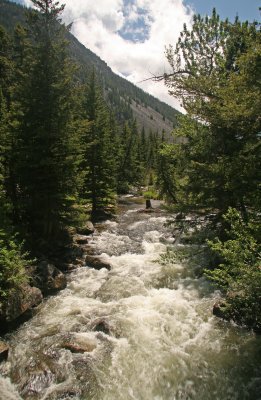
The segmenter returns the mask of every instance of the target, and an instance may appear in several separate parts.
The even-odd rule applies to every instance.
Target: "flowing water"
[[[212,305],[219,294],[213,291],[204,279],[195,277],[193,270],[179,264],[162,265],[158,262],[159,256],[173,240],[171,230],[163,225],[168,217],[162,213],[146,214],[137,212],[138,204],[122,212],[117,222],[107,222],[104,229],[92,237],[89,243],[95,252],[113,265],[111,271],[104,269],[99,270],[83,267],[73,272],[69,277],[68,287],[56,296],[45,300],[36,316],[22,326],[8,338],[11,350],[8,361],[0,365],[0,400],[32,399],[37,400],[79,399],[88,400],[261,400],[261,369],[260,338],[248,331],[220,320],[212,316]]]

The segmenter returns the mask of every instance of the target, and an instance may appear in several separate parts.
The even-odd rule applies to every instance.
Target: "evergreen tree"
[[[178,167],[173,179],[179,176],[182,181],[179,186],[183,193],[183,204],[199,207],[213,207],[225,213],[229,206],[235,207],[246,216],[246,207],[258,199],[258,179],[260,182],[260,152],[259,145],[260,119],[258,118],[260,106],[260,85],[257,75],[260,68],[260,35],[255,24],[241,23],[236,19],[233,24],[227,21],[221,21],[214,9],[212,17],[204,19],[198,15],[194,17],[194,22],[191,32],[184,26],[175,50],[171,47],[167,50],[167,57],[173,69],[173,73],[165,77],[170,93],[180,98],[187,113],[187,117],[181,118],[176,134],[183,139],[178,146],[173,146],[173,156]],[[182,197],[180,192],[177,197]]]
[[[76,193],[77,157],[75,152],[76,144],[76,135],[74,129],[75,96],[72,78],[73,68],[67,54],[67,44],[64,38],[67,30],[65,26],[60,23],[60,15],[65,6],[51,0],[32,0],[38,11],[30,11],[28,22],[28,29],[31,45],[23,53],[26,58],[22,63],[21,82],[17,91],[21,96],[20,105],[23,112],[17,132],[19,143],[19,150],[17,154],[17,166],[16,171],[19,188],[20,218],[31,238],[35,240],[38,235],[42,241],[50,242],[71,219],[73,214],[72,208]]]
[[[140,148],[141,162],[143,162],[145,166],[146,164],[148,148],[148,145],[145,130],[144,126],[143,126],[141,131],[140,140]]]
[[[136,121],[134,121],[130,124],[125,124],[121,137],[121,159],[119,164],[118,177],[118,193],[127,193],[130,186],[139,186],[142,182],[143,175],[142,162],[141,163],[142,158],[140,142],[140,138],[138,132]]]
[[[9,175],[9,163],[8,161],[10,157],[10,119],[11,97],[11,89],[13,74],[13,66],[11,50],[12,47],[11,40],[5,31],[0,25],[0,228],[6,228],[7,225],[6,220],[10,211],[10,203],[7,192],[7,182]]]
[[[260,119],[261,100],[260,89],[260,63],[261,55],[260,32],[257,28],[257,24],[241,23],[236,19],[234,23],[220,20],[214,9],[211,18],[195,16],[191,32],[184,26],[175,50],[171,46],[166,53],[173,70],[172,74],[164,76],[171,93],[181,99],[187,114],[181,117],[175,135],[179,140],[177,144],[165,146],[160,152],[165,164],[160,171],[167,170],[175,195],[174,202],[183,210],[213,210],[218,213],[220,224],[216,227],[217,239],[207,242],[215,256],[215,263],[206,274],[223,292],[226,297],[219,311],[225,317],[260,331],[260,288],[261,282],[260,259],[260,191],[261,173],[260,132],[261,128]]]
[[[94,218],[102,211],[104,211],[109,205],[114,204],[116,185],[115,179],[116,161],[114,153],[115,135],[115,124],[105,103],[102,96],[102,92],[96,81],[94,70],[91,75],[89,84],[87,86],[83,104],[85,119],[89,121],[85,134],[83,135],[84,159],[81,167],[85,175],[83,187],[83,197],[87,200],[91,202],[92,214]]]

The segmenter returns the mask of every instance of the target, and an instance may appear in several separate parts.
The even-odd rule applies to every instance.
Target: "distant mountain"
[[[152,131],[161,134],[163,130],[168,136],[172,130],[176,123],[176,116],[180,113],[170,106],[147,93],[130,82],[114,73],[108,65],[95,54],[79,42],[73,35],[69,33],[68,37],[71,55],[79,66],[78,77],[82,80],[95,68],[97,74],[104,87],[104,95],[114,110],[119,121],[124,122],[132,118],[136,118],[139,128],[144,127],[146,132]],[[0,24],[11,33],[17,23],[24,24],[26,8],[15,3],[4,0],[0,0]]]

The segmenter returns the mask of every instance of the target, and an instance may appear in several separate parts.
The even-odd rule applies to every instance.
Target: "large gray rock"
[[[43,261],[38,264],[37,269],[38,278],[37,279],[38,285],[44,294],[51,294],[64,289],[67,285],[67,280],[65,274],[64,274],[57,268],[52,264],[48,263],[48,261]]]
[[[12,294],[5,305],[3,314],[1,315],[1,319],[7,322],[11,322],[24,314],[29,310],[39,305],[42,301],[43,297],[41,292],[38,288],[27,285],[24,285],[18,289],[14,292]]]

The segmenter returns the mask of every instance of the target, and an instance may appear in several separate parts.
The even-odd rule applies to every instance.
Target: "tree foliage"
[[[84,180],[82,192],[84,199],[91,201],[92,215],[96,214],[114,202],[116,191],[115,173],[116,167],[116,163],[113,150],[115,142],[115,135],[112,131],[113,125],[108,108],[102,96],[102,92],[97,82],[94,71],[93,71],[88,84],[85,90],[83,104],[83,114],[85,118],[89,122],[83,135],[83,143],[84,155],[82,163],[82,168],[84,171]]]
[[[210,247],[222,260],[217,268],[205,271],[206,276],[214,282],[217,286],[222,288],[227,295],[225,313],[226,317],[232,318],[238,322],[245,324],[257,330],[261,331],[261,312],[260,308],[261,298],[261,248],[260,241],[261,235],[259,218],[256,216],[246,223],[242,219],[239,213],[234,209],[230,208],[224,218],[228,227],[226,231],[227,235],[227,240],[223,241],[218,238],[216,240],[207,242]]]
[[[260,204],[260,124],[259,111],[261,107],[260,98],[260,59],[261,55],[260,34],[255,23],[248,23],[221,21],[214,9],[212,16],[204,18],[196,14],[191,31],[184,27],[175,49],[170,46],[167,50],[167,58],[174,72],[164,78],[171,94],[180,99],[187,113],[186,117],[181,117],[179,126],[173,134],[182,139],[179,145],[172,146],[173,159],[177,166],[172,179],[183,181],[179,188],[176,196],[186,205],[194,208],[211,207],[225,213],[229,206],[236,207],[246,216],[247,207]],[[169,150],[161,154],[168,160]]]
[[[185,211],[215,212],[219,217],[218,236],[216,240],[207,242],[215,255],[216,264],[205,273],[217,286],[223,289],[226,296],[224,316],[259,330],[261,322],[260,303],[261,276],[260,271],[260,227],[258,227],[260,211],[261,154],[260,138],[261,124],[260,117],[261,101],[260,84],[261,50],[260,33],[257,23],[240,22],[237,17],[233,23],[221,20],[214,9],[211,17],[194,16],[192,29],[184,28],[175,47],[169,46],[165,52],[173,71],[168,75],[164,75],[165,82],[169,89],[170,94],[180,99],[187,114],[180,117],[178,126],[174,132],[176,143],[163,146],[160,153],[162,168],[160,185],[167,197],[171,187],[172,199],[178,209]]]
[[[15,237],[7,237],[3,231],[0,231],[0,304],[5,302],[15,290],[21,286],[29,281],[29,277],[26,271],[26,267],[30,261],[29,261],[28,257],[28,253],[23,251],[22,244],[18,244]]]
[[[32,1],[39,11],[30,11],[28,19],[28,32],[31,43],[21,44],[26,48],[18,48],[20,54],[25,54],[25,58],[20,67],[20,79],[16,89],[19,96],[18,104],[22,111],[15,133],[19,146],[17,150],[16,172],[19,188],[19,213],[21,221],[29,234],[35,240],[38,235],[48,242],[59,232],[72,216],[72,206],[76,193],[77,159],[75,152],[77,139],[74,125],[76,100],[72,76],[73,72],[73,67],[67,55],[67,45],[65,39],[66,27],[58,23],[60,19],[60,14],[64,7],[52,1],[41,1]]]

